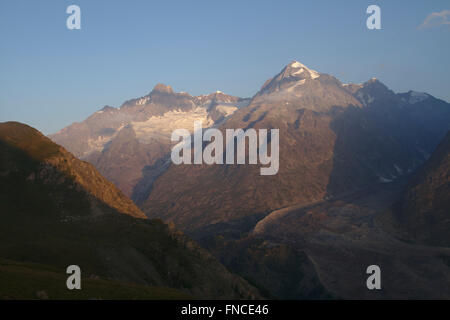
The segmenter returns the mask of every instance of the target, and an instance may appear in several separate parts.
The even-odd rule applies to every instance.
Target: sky
[[[49,135],[76,121],[81,121],[105,105],[118,107],[126,100],[147,95],[158,82],[171,85],[175,91],[184,91],[194,95],[206,94],[219,90],[229,94],[244,97],[252,97],[267,79],[271,78],[292,60],[296,60],[317,71],[333,75],[345,83],[362,83],[375,76],[397,93],[414,90],[428,93],[450,102],[450,0],[413,1],[399,0],[394,1],[336,0],[294,1],[235,0],[217,1],[152,1],[50,0],[42,1],[0,0],[0,122],[13,120],[26,123]],[[381,30],[370,30],[366,27],[367,7],[373,4],[381,8]],[[81,8],[81,30],[68,30],[66,8],[73,3]]]

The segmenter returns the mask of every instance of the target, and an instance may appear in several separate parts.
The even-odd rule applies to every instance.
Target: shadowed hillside
[[[409,233],[412,238],[423,243],[434,245],[450,247],[450,131],[439,145],[435,151],[417,174],[412,179],[401,201],[396,208],[400,226]]]
[[[212,256],[180,232],[158,220],[147,220],[134,204],[96,171],[93,166],[77,159],[34,129],[21,123],[0,123],[0,257],[18,262],[39,263],[63,271],[70,265],[75,264],[80,266],[84,275],[103,279],[151,286],[176,288],[185,294],[200,298],[259,298],[259,292],[240,278],[231,274]],[[52,293],[55,283],[48,283],[49,289],[44,286],[40,289]],[[131,297],[128,288],[118,286],[124,289],[124,297]],[[8,289],[14,289],[14,284],[8,279]],[[146,296],[143,290],[136,297]],[[67,295],[56,296],[50,298],[61,298]]]

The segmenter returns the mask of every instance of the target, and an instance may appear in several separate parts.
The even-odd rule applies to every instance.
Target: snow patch
[[[208,117],[207,109],[199,107],[187,112],[179,110],[169,111],[160,116],[153,116],[145,121],[137,122],[131,122],[132,127],[135,132],[138,139],[143,142],[149,141],[155,138],[161,138],[170,140],[171,134],[175,129],[186,128],[192,133],[194,128],[193,127],[194,121],[202,121],[204,127],[209,127],[213,125],[214,121]]]
[[[149,100],[151,98],[147,97],[144,97],[146,98],[141,98],[135,103],[138,105],[142,105],[146,104]]]
[[[292,62],[290,66],[293,68],[307,68],[306,66],[301,63],[297,61],[293,61],[295,62]]]
[[[409,102],[410,104],[414,104],[415,103],[420,102],[428,98],[428,94],[421,92],[411,91],[410,93]]]
[[[379,181],[382,183],[389,183],[393,181],[393,180],[385,178],[386,177],[380,176],[379,177]]]
[[[301,74],[306,71],[305,70],[304,68],[300,68],[300,69],[296,71],[293,73],[292,74],[292,75],[296,75]]]
[[[401,175],[403,172],[403,170],[395,164],[394,165],[394,166],[396,170],[398,173],[399,174]]]
[[[319,77],[320,75],[317,71],[310,69],[301,63],[297,61],[295,61],[290,64],[290,68],[301,69],[291,74],[294,75],[300,74],[303,73],[306,69],[310,75],[312,79],[315,79]]]
[[[216,105],[216,110],[223,114],[227,117],[235,112],[238,108],[236,106],[224,105],[218,105],[217,107]]]
[[[315,79],[319,77],[320,76],[319,73],[313,70],[309,70],[311,69],[308,70],[310,74],[312,79]]]
[[[304,79],[301,80],[296,83],[296,84],[291,87],[287,88],[286,91],[290,92],[294,90],[298,87],[304,84],[307,81]]]

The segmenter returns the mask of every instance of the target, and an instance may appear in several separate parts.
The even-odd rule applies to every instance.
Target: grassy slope
[[[60,269],[44,265],[28,263],[21,263],[9,260],[0,259],[0,299],[43,299],[47,298],[52,299],[56,298],[59,299],[186,299],[191,297],[174,289],[162,287],[152,287],[134,284],[101,279],[82,278],[82,286],[81,290],[68,290],[65,284],[68,276]]]
[[[242,281],[232,275],[210,255],[182,235],[172,230],[160,221],[137,219],[123,215],[110,215],[94,219],[66,222],[58,222],[26,218],[22,213],[15,212],[9,219],[0,219],[0,257],[22,262],[30,262],[50,265],[63,271],[68,265],[75,264],[80,266],[84,275],[88,277],[94,275],[104,278],[153,286],[168,286],[201,298],[250,298],[244,288],[248,288]]]

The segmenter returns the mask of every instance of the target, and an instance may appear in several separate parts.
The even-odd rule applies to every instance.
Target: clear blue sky
[[[209,93],[218,90],[238,96],[252,96],[268,78],[274,75],[291,60],[297,60],[320,72],[332,74],[344,82],[363,82],[372,77],[378,78],[396,92],[410,90],[425,91],[450,102],[450,31],[449,16],[442,18],[441,23],[431,23],[423,28],[418,28],[431,13],[450,9],[449,0],[413,1],[333,1],[261,1],[213,1],[127,1],[71,0],[38,1],[0,0],[0,121],[14,120],[28,123],[47,134],[54,132],[75,121],[80,121],[107,104],[117,107],[125,100],[147,94],[158,81],[170,85],[177,91],[186,91],[194,95]],[[366,25],[366,9],[371,3],[381,6],[382,30],[367,30]],[[67,30],[66,25],[66,7],[72,4],[81,6],[82,30]]]

